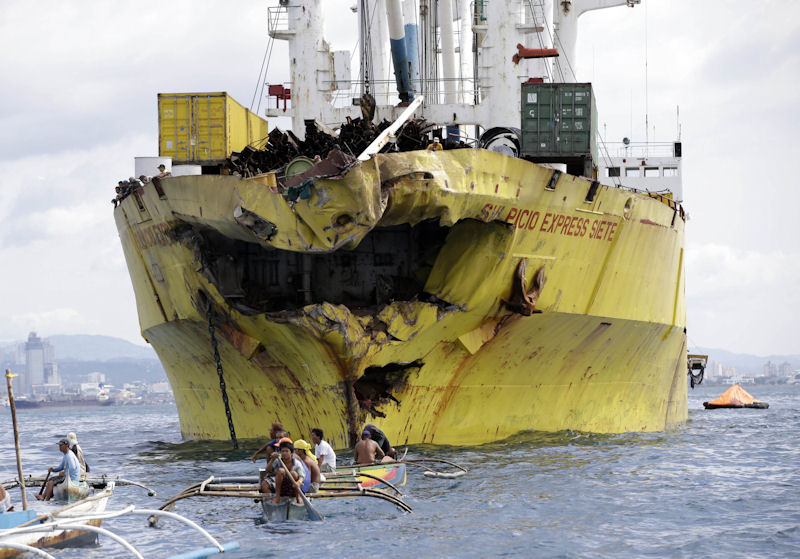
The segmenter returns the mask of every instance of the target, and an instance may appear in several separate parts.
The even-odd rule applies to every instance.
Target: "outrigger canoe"
[[[178,520],[199,534],[209,545],[173,555],[168,559],[203,559],[213,555],[239,549],[238,541],[222,544],[196,523],[175,513],[145,509],[137,509],[133,504],[116,511],[105,509],[106,495],[97,494],[46,515],[37,516],[35,512],[30,510],[0,514],[0,521],[4,527],[0,532],[0,557],[10,557],[26,551],[48,559],[56,558],[41,548],[74,546],[78,545],[77,539],[65,539],[70,533],[83,532],[95,538],[101,534],[113,540],[136,557],[142,558],[142,554],[129,542],[119,535],[105,528],[99,528],[100,521],[135,515],[166,516],[173,520]],[[87,503],[95,502],[93,511],[87,510]],[[5,524],[15,524],[6,528]],[[110,552],[105,554],[111,556]]]
[[[113,494],[114,483],[109,483],[104,490],[82,499],[70,503],[65,506],[57,501],[37,502],[36,509],[0,513],[0,559],[14,556],[29,548],[79,546],[93,543],[97,537],[97,532],[82,528],[80,526],[99,527],[102,519],[85,519],[85,517],[105,512],[108,500]],[[57,521],[62,525],[46,532],[27,532],[20,529],[45,521]]]
[[[324,473],[326,480],[321,484],[319,492],[307,496],[310,500],[367,496],[382,498],[409,512],[411,509],[398,498],[403,496],[397,488],[406,484],[406,467],[405,463],[392,462],[367,465],[339,466],[334,473]],[[296,503],[293,497],[283,497],[280,503],[275,504],[268,498],[263,498],[261,502],[265,520],[271,522],[289,520],[310,520],[306,505]],[[389,493],[394,492],[396,496]]]

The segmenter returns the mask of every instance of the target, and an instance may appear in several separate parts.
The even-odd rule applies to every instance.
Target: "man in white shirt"
[[[324,435],[322,429],[318,428],[313,428],[311,432],[311,438],[315,445],[314,453],[320,468],[321,472],[335,472],[336,462],[336,455],[332,448],[323,438]]]

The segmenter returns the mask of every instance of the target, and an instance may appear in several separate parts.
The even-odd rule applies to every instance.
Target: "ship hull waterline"
[[[311,177],[311,197],[291,203],[261,181],[219,176],[181,177],[164,180],[157,190],[151,184],[122,202],[114,214],[134,287],[143,335],[157,351],[175,393],[182,433],[186,438],[225,439],[230,436],[205,310],[210,306],[232,421],[240,438],[263,437],[272,421],[279,420],[298,438],[319,426],[336,448],[351,446],[357,426],[369,421],[380,426],[395,444],[431,443],[470,445],[504,438],[522,430],[615,432],[664,430],[686,421],[687,405],[683,249],[684,222],[674,204],[622,189],[595,185],[588,180],[555,173],[552,169],[482,150],[455,150],[442,153],[416,152],[376,156],[373,160],[343,169],[339,176]],[[377,228],[437,218],[450,232],[424,279],[424,292],[436,297],[392,302],[365,312],[321,300],[282,314],[243,312],[231,303],[231,292],[188,237],[173,232],[193,227],[268,248],[312,254],[349,251]],[[373,368],[393,370],[390,397],[371,409],[352,389]],[[531,315],[503,302],[514,299],[515,278],[523,261],[524,285],[531,286],[540,270],[544,281]],[[271,234],[236,216],[258,216],[274,226]],[[340,219],[348,211],[357,215],[350,221]]]

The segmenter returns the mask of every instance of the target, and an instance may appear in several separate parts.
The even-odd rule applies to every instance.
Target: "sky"
[[[157,92],[227,91],[242,104],[251,107],[267,42],[267,7],[278,2],[227,0],[128,1],[72,0],[3,0],[0,4],[0,66],[4,79],[0,94],[0,341],[22,340],[31,329],[46,337],[57,334],[106,334],[142,344],[134,298],[110,204],[117,181],[133,174],[134,156],[157,156]],[[795,164],[800,157],[796,135],[800,129],[800,2],[725,0],[644,0],[640,6],[590,12],[580,19],[576,80],[593,82],[601,121],[609,141],[645,139],[645,114],[652,139],[671,142],[678,136],[678,111],[683,152],[684,206],[689,215],[686,230],[686,290],[689,345],[762,355],[800,354],[797,332],[800,313],[800,218],[795,202]],[[328,0],[327,36],[335,49],[353,49],[357,32],[347,29],[352,1]],[[289,80],[285,50],[276,43],[266,79],[276,84]]]

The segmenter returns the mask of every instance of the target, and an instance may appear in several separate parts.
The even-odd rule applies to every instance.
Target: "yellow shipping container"
[[[174,163],[194,163],[219,162],[225,159],[234,151],[239,151],[249,144],[260,148],[267,142],[268,123],[241,105],[225,92],[211,93],[158,93],[159,129],[159,156],[172,158]]]

